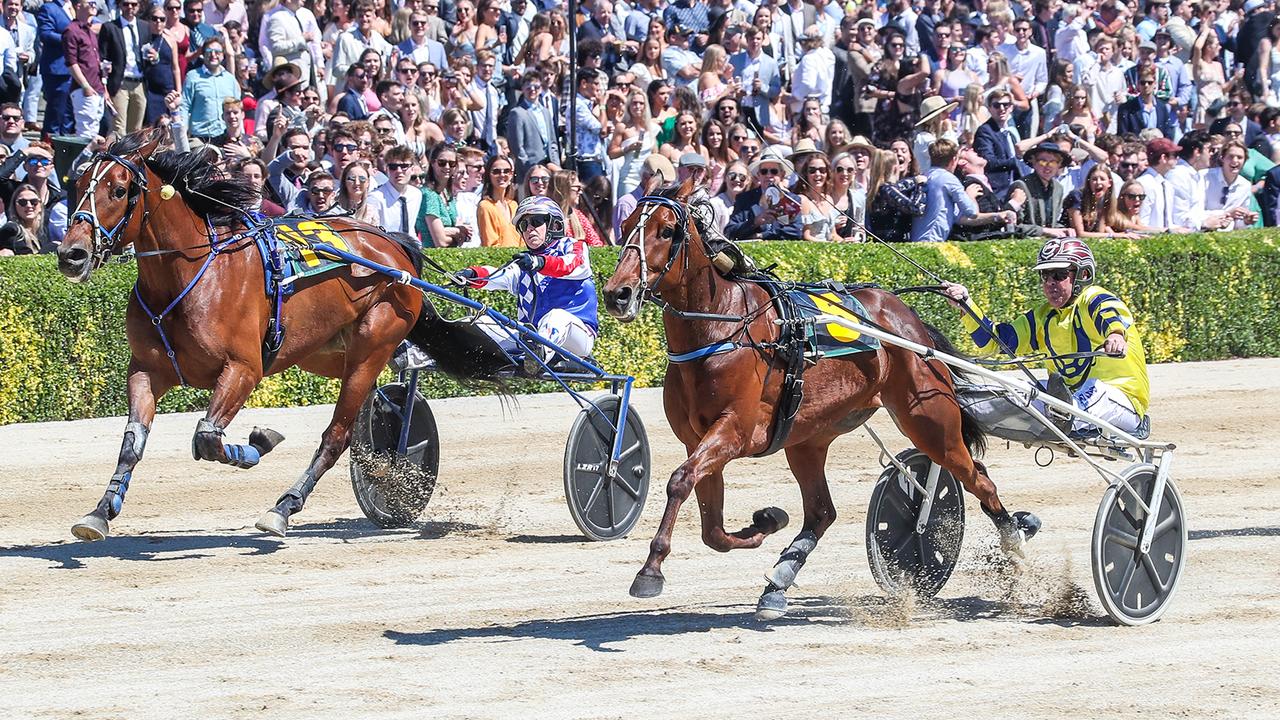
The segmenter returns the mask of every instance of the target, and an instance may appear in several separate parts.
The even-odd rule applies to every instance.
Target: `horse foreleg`
[[[223,441],[226,428],[242,408],[251,393],[261,379],[261,374],[241,363],[231,363],[224,369],[215,386],[205,418],[198,421],[192,442],[193,459],[214,461],[240,468],[252,468],[269,452],[284,439],[282,435],[269,429],[255,427],[250,435],[248,444],[228,444]]]
[[[739,428],[736,421],[728,417],[723,417],[712,426],[686,460],[672,474],[667,487],[667,503],[657,532],[651,543],[648,558],[631,585],[630,593],[633,597],[646,598],[661,594],[664,583],[660,565],[670,552],[671,540],[680,507],[700,481],[712,475],[719,475],[730,460],[741,456],[748,438]]]
[[[732,533],[726,532],[723,519],[724,485],[723,471],[711,473],[695,487],[702,523],[702,541],[710,548],[719,552],[727,552],[734,549],[755,548],[760,546],[766,537],[786,527],[789,521],[787,514],[778,507],[770,507],[757,510],[753,515],[752,524]]]
[[[139,369],[131,363],[128,379],[129,414],[117,465],[105,491],[96,508],[73,526],[72,532],[75,537],[88,541],[103,540],[109,533],[109,522],[117,517],[121,511],[133,470],[142,457],[150,427],[154,419],[157,398],[163,395],[171,386],[150,373]]]
[[[378,350],[376,359],[368,356],[344,379],[330,424],[325,431],[320,445],[307,468],[299,478],[278,500],[274,507],[261,515],[255,525],[258,529],[279,537],[285,537],[291,515],[300,512],[323,474],[329,470],[350,444],[353,424],[362,404],[372,390],[379,374],[389,358],[394,347]]]
[[[796,576],[816,547],[819,540],[837,518],[825,473],[825,467],[830,441],[819,443],[811,443],[785,448],[788,464],[800,487],[804,510],[804,524],[801,531],[781,554],[776,564],[766,576],[767,584],[757,604],[757,617],[766,620],[776,619],[784,614],[787,608],[786,591],[794,584]]]

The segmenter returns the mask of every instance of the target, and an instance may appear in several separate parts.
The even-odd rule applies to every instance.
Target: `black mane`
[[[145,164],[167,184],[171,185],[194,211],[214,224],[229,224],[243,220],[246,212],[258,202],[261,193],[243,177],[230,177],[212,150],[207,147],[196,151],[182,152],[171,150],[163,151],[144,158]],[[153,137],[152,133],[143,132],[129,135],[113,143],[108,150],[109,154],[124,157],[138,153]]]

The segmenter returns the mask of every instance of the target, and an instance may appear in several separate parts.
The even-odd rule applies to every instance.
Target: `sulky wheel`
[[[406,450],[402,456],[397,453],[402,425],[401,416],[408,390],[404,383],[392,383],[376,389],[365,402],[355,424],[351,446],[351,478],[356,500],[366,517],[379,527],[384,529],[405,527],[413,523],[427,506],[436,483],[439,463],[439,438],[436,424],[427,402],[419,393],[414,400]]]
[[[866,527],[866,542],[869,565],[876,583],[886,592],[894,594],[909,590],[922,597],[932,597],[940,591],[950,577],[959,557],[964,531],[964,500],[960,485],[950,474],[913,447],[900,453],[897,458],[909,470],[922,488],[927,488],[931,469],[937,467],[937,476],[927,521],[922,528],[917,527],[925,496],[892,464],[885,468],[871,494]]]
[[[613,427],[618,418],[621,400],[617,395],[605,395],[594,402],[598,412],[588,405],[579,413],[570,432],[565,454],[564,479],[566,500],[575,524],[589,539],[599,541],[616,539],[626,535],[633,529],[643,509],[648,491],[650,471],[650,447],[642,421],[633,407],[628,410],[617,474],[611,480],[607,475],[615,433]]]
[[[1141,541],[1146,514],[1131,492],[1121,484],[1111,485],[1105,492],[1096,517],[1092,542],[1092,570],[1098,597],[1108,615],[1119,624],[1133,626],[1154,622],[1162,615],[1175,592],[1185,561],[1188,538],[1184,509],[1173,480],[1168,479],[1156,513],[1157,521],[1149,549],[1143,553]],[[1132,466],[1125,474],[1129,485],[1147,504],[1156,484],[1157,467],[1146,464]]]

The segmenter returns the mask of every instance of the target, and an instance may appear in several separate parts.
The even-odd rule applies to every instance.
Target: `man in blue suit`
[[[973,149],[987,160],[986,175],[995,195],[1004,198],[1014,180],[1022,175],[1019,164],[1017,146],[1019,141],[1014,131],[1007,124],[1013,113],[1013,100],[1010,92],[1002,89],[992,92],[987,101],[991,117],[976,130],[973,142]]]
[[[71,101],[72,78],[62,51],[63,36],[71,22],[71,17],[63,3],[51,0],[41,5],[36,14],[37,26],[40,43],[44,51],[40,53],[39,69],[43,85],[43,93],[46,103],[43,133],[50,135],[68,135],[74,133],[75,124]]]
[[[1154,67],[1144,67],[1139,77],[1139,96],[1131,99],[1120,105],[1117,112],[1118,133],[1139,135],[1145,129],[1152,128],[1157,129],[1169,140],[1175,140],[1175,115],[1169,103],[1156,97],[1157,73]]]

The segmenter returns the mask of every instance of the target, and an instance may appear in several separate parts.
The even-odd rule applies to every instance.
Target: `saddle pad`
[[[808,341],[810,353],[818,353],[822,357],[836,357],[875,350],[881,346],[879,341],[834,323],[810,323]],[[789,290],[788,295],[800,317],[811,318],[821,314],[828,314],[859,321],[866,316],[865,308],[852,294],[827,290],[823,291]]]
[[[323,220],[299,218],[281,218],[273,225],[276,236],[283,244],[285,263],[284,273],[289,283],[301,278],[318,275],[340,267],[346,267],[347,263],[321,257],[309,248],[312,242],[322,242],[344,251],[351,252],[350,248],[341,235]]]

